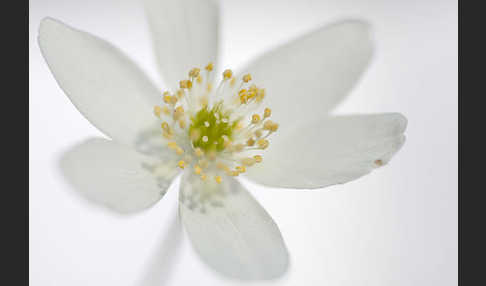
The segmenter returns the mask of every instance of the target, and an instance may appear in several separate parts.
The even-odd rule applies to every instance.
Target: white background
[[[371,66],[350,96],[339,108],[338,112],[401,112],[408,118],[407,143],[388,165],[356,181],[322,190],[298,191],[267,189],[251,186],[250,190],[279,225],[291,256],[291,265],[287,274],[276,281],[255,283],[251,285],[457,285],[457,2],[450,0],[415,0],[331,1],[306,0],[292,1],[224,0],[222,7],[222,53],[225,66],[234,68],[267,49],[320,25],[348,17],[368,19],[374,26],[377,50]],[[40,54],[36,39],[40,19],[45,16],[52,16],[78,28],[89,31],[110,41],[134,58],[154,80],[158,79],[147,27],[142,7],[137,1],[119,0],[30,0],[30,207],[30,285],[48,285],[226,285],[241,284],[221,277],[203,264],[193,251],[175,216],[178,183],[174,183],[166,196],[152,208],[138,215],[121,216],[87,202],[65,183],[58,170],[58,159],[63,150],[90,136],[102,136],[73,106],[57,85]]]

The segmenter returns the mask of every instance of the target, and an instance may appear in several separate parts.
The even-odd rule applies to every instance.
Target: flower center
[[[238,123],[237,121],[230,123],[229,114],[222,111],[222,106],[223,102],[221,101],[210,109],[208,106],[201,108],[191,119],[191,124],[189,128],[189,135],[192,140],[192,144],[195,148],[199,148],[206,153],[213,152],[213,151],[220,152],[225,149],[225,140],[231,140],[234,132]]]
[[[268,137],[278,129],[278,124],[270,120],[271,111],[268,107],[258,113],[261,103],[265,96],[265,90],[249,83],[252,78],[249,74],[243,76],[239,85],[231,70],[225,70],[222,75],[222,79],[217,88],[213,90],[212,77],[213,64],[209,63],[205,68],[207,74],[202,76],[200,68],[194,68],[189,71],[189,78],[179,82],[180,89],[172,93],[166,90],[163,94],[164,106],[154,106],[154,114],[162,120],[161,125],[163,137],[168,140],[167,144],[180,158],[177,164],[181,169],[192,168],[195,174],[200,176],[203,181],[212,176],[217,183],[222,183],[222,175],[235,176],[246,172],[246,168],[262,161],[261,152],[269,146]]]

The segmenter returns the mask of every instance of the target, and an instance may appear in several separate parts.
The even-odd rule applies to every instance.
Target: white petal
[[[150,101],[155,99],[160,93],[138,67],[120,51],[105,41],[90,34],[77,30],[51,18],[44,18],[40,26],[38,40],[42,53],[51,71],[62,89],[81,113],[94,125],[113,139],[129,144],[133,143],[141,130],[155,122]]]
[[[239,182],[232,178],[226,176],[221,184],[217,184],[210,178],[204,183],[197,177],[185,173],[181,181],[179,212],[183,223],[194,247],[204,261],[216,270],[229,277],[246,280],[258,280],[275,278],[284,274],[288,266],[288,254],[278,227],[267,213]]]
[[[116,211],[124,213],[135,212],[150,207],[164,195],[177,173],[173,163],[156,167],[156,159],[141,154],[128,147],[109,140],[98,138],[92,138],[76,146],[63,154],[60,164],[63,174],[76,190],[89,200],[107,206]]]
[[[155,52],[160,72],[166,84],[172,88],[176,88],[180,80],[187,78],[187,74],[190,69],[194,67],[198,67],[202,68],[210,62],[216,62],[217,58],[218,42],[218,37],[219,7],[217,1],[207,0],[145,0],[147,17],[152,35]]]
[[[312,115],[327,113],[348,94],[368,65],[372,55],[372,44],[369,25],[361,21],[349,20],[328,25],[268,52],[250,63],[248,67],[241,70],[245,73],[250,72],[257,85],[261,85],[267,92],[264,104],[273,110],[272,117],[283,126],[288,126],[295,121],[296,116],[300,119],[309,119]]]
[[[407,124],[406,118],[400,114],[394,113],[383,114],[344,116],[332,117],[299,126],[280,135],[276,143],[271,141],[269,148],[264,152],[262,163],[249,168],[248,177],[255,181],[268,186],[288,188],[319,188],[335,184],[344,183],[358,178],[387,163],[391,158],[401,147],[405,140],[404,132]]]

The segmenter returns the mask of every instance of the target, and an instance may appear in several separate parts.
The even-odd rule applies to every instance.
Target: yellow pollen
[[[194,68],[190,70],[188,74],[190,78],[195,78],[199,76],[200,70],[199,68]]]
[[[177,143],[173,141],[169,142],[168,141],[167,145],[170,149],[174,149],[178,147]]]
[[[196,79],[197,83],[200,84],[202,83],[203,79],[199,74]]]
[[[219,176],[215,176],[214,178],[215,180],[219,185],[222,181],[222,177],[218,175]]]
[[[210,62],[206,65],[205,69],[208,71],[212,71],[214,66],[212,62]]]
[[[191,89],[192,87],[192,82],[189,80],[184,80],[180,81],[180,88],[185,89]]]
[[[160,118],[161,113],[161,109],[162,110],[160,106],[154,106],[154,114],[158,117]]]
[[[260,120],[260,116],[258,114],[254,114],[253,113],[252,118],[251,122],[254,124],[257,124]]]
[[[184,115],[184,108],[182,106],[178,106],[175,110],[173,116],[174,120],[176,121],[181,117]]]
[[[169,131],[171,131],[170,127],[167,122],[163,122],[161,125],[162,129],[167,132],[170,133],[172,133]]]
[[[243,76],[243,80],[245,83],[249,82],[252,78],[250,74],[247,74]]]
[[[268,140],[264,139],[259,139],[257,142],[258,146],[262,149],[266,149],[267,148],[269,144]]]
[[[218,162],[216,166],[218,169],[226,171],[230,168],[225,164],[220,162]]]
[[[181,129],[185,129],[186,127],[186,122],[185,120],[181,118],[179,121],[179,126]]]
[[[203,174],[200,176],[201,180],[205,181],[207,178],[208,177],[204,174]]]
[[[178,167],[181,167],[179,168],[184,169],[186,164],[184,160],[180,160],[178,163]]]
[[[230,79],[232,77],[233,73],[230,69],[226,69],[223,73],[223,76],[225,80]]]
[[[171,103],[171,99],[172,97],[170,95],[166,94],[164,95],[163,96],[163,100],[166,104],[170,104]]]
[[[245,166],[250,166],[254,165],[254,164],[256,161],[256,159],[248,157],[249,158],[244,158],[241,160],[242,164],[247,165]]]
[[[234,170],[230,170],[226,172],[228,174],[226,175],[233,176],[238,176],[239,174],[239,172]]]
[[[264,118],[267,118],[271,116],[271,109],[269,108],[265,108],[264,111]]]
[[[252,138],[251,138],[249,139],[248,139],[246,143],[248,147],[249,146],[254,146],[255,142],[256,141]]]
[[[256,102],[259,103],[264,99],[265,95],[265,89],[259,89],[257,92],[256,98]]]
[[[254,158],[256,163],[258,163],[262,162],[262,158],[263,159],[261,155],[256,155],[252,158]]]
[[[184,151],[181,147],[177,146],[175,149],[177,155],[181,155],[185,152]]]
[[[260,130],[256,130],[255,133],[254,133],[257,138],[260,138],[262,135],[262,131]]]
[[[163,106],[162,109],[162,113],[166,114],[164,115],[169,115],[170,114],[170,110],[167,106]]]
[[[238,144],[234,145],[234,150],[238,152],[242,151],[245,146],[246,145],[241,144]]]
[[[194,169],[195,174],[200,175],[202,171],[202,168],[197,165],[196,166],[195,164]]]
[[[244,166],[237,166],[236,169],[239,173],[243,173],[246,172],[246,167]]]

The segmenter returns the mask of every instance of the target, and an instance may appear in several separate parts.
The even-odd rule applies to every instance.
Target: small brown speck
[[[373,162],[378,166],[383,166],[383,161],[380,159],[376,160]]]

